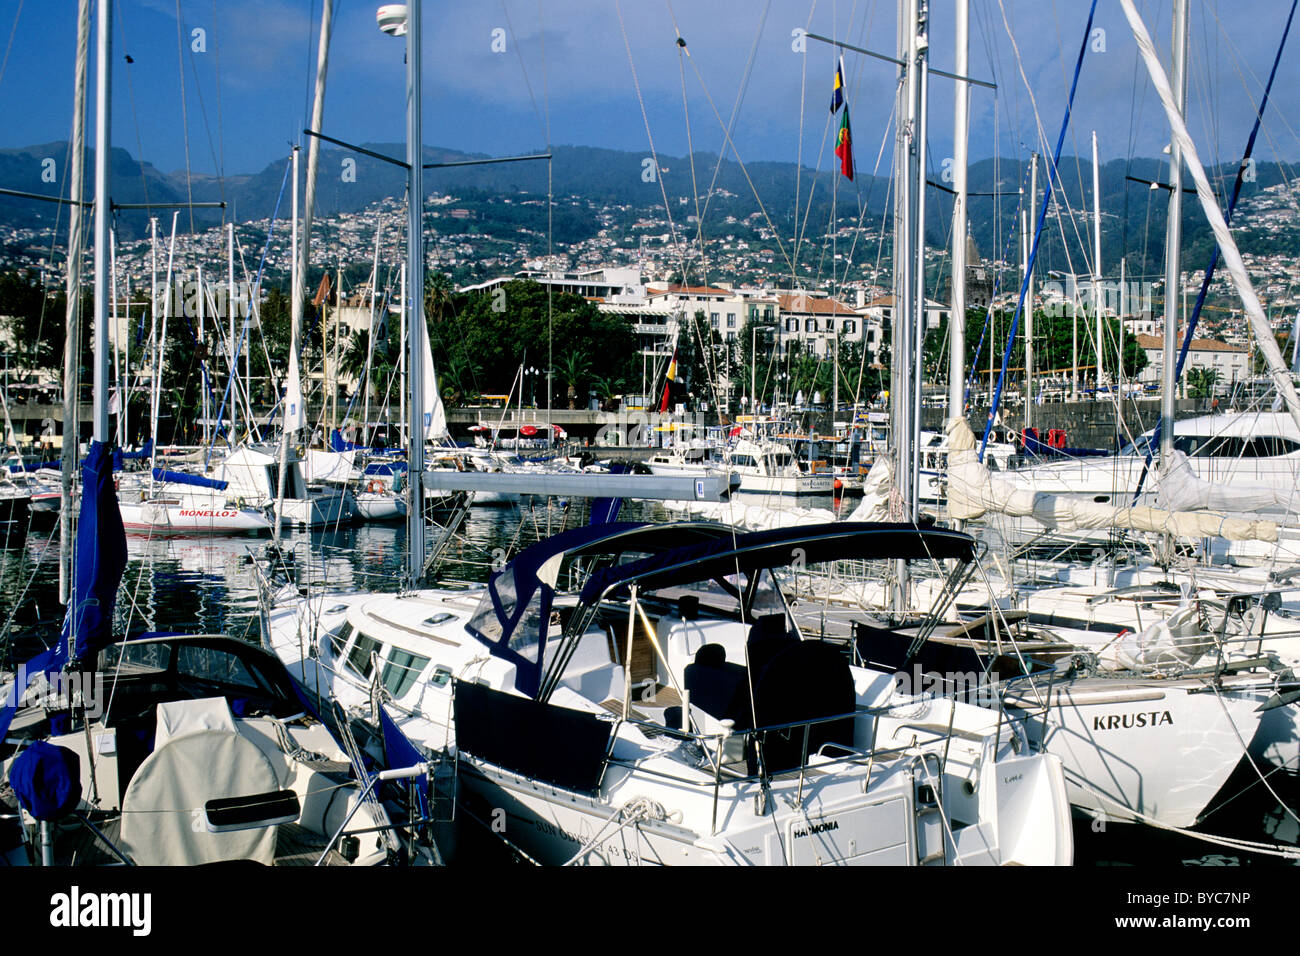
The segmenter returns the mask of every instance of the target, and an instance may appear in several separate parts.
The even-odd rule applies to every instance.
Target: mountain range
[[[694,212],[691,159],[660,156],[657,170],[649,154],[588,147],[556,146],[550,162],[533,161],[425,170],[428,195],[472,196],[489,202],[523,196],[545,198],[549,179],[556,199],[555,238],[561,244],[592,237],[603,226],[594,215],[574,213],[574,206],[607,210],[627,225],[647,217],[663,217],[664,193],[680,228]],[[693,158],[706,239],[747,220],[755,229],[769,222],[788,240],[799,225],[812,240],[828,233],[835,184],[834,206],[840,228],[860,222],[878,232],[892,196],[888,179],[861,174],[851,183],[832,172],[778,162],[739,163],[699,152]],[[192,214],[197,229],[229,219],[247,222],[288,214],[287,158],[254,173],[223,177],[162,171],[116,147],[110,164],[115,200],[124,203],[228,202],[228,211],[201,209]],[[1130,276],[1162,274],[1167,190],[1148,185],[1168,179],[1168,161],[1139,158],[1106,162],[1101,167],[1103,272],[1117,274],[1120,255],[1126,256]],[[1018,237],[1008,246],[1009,230],[1029,182],[1027,158],[984,159],[970,165],[970,234],[984,258],[995,258],[1006,248],[1009,259],[1019,260]],[[398,166],[335,146],[321,147],[315,216],[362,212],[376,202],[404,195],[405,171]],[[1072,216],[1047,217],[1038,268],[1086,273],[1091,245],[1091,161],[1063,157],[1054,197],[1067,199]],[[0,186],[48,196],[67,195],[67,143],[52,143],[0,150]],[[65,241],[66,206],[0,195],[0,228],[60,227],[56,245]],[[1184,201],[1184,260],[1187,270],[1201,267],[1213,241],[1194,195]],[[931,171],[926,236],[933,245],[947,245],[952,202],[940,167]],[[1293,166],[1259,162],[1243,187],[1243,199],[1295,178]],[[1295,229],[1242,238],[1243,251],[1263,254],[1295,246],[1300,229],[1300,216]],[[511,211],[511,226],[546,233],[545,205],[517,206]],[[117,216],[119,232],[129,239],[147,234],[148,211],[123,211]],[[1234,162],[1207,170],[1224,204],[1238,168]],[[486,157],[438,147],[425,147],[425,163],[456,162]],[[401,144],[367,143],[365,149],[396,158],[405,156]],[[1046,165],[1039,161],[1039,196],[1047,184]]]

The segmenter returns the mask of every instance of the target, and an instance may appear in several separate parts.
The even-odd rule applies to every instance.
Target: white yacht
[[[832,495],[835,477],[829,472],[813,473],[802,471],[790,446],[779,442],[768,440],[755,441],[741,438],[723,454],[726,470],[741,477],[740,489],[742,493],[795,495]]]
[[[609,524],[565,531],[521,553],[482,590],[423,590],[399,595],[284,591],[263,619],[263,637],[309,694],[334,698],[357,719],[394,718],[406,736],[432,751],[455,752],[462,803],[483,820],[504,809],[508,840],[540,863],[653,864],[1068,864],[1072,857],[1072,831],[1060,761],[1031,751],[1021,729],[994,711],[951,700],[901,694],[892,675],[850,665],[843,647],[800,634],[772,571],[796,561],[814,563],[871,555],[963,562],[973,559],[974,540],[962,534],[895,525],[838,524],[744,534],[723,526],[697,523],[672,525]]]

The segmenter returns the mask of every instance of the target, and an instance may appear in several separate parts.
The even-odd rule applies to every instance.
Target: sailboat
[[[376,795],[379,779],[366,772],[355,747],[335,737],[323,720],[303,712],[302,702],[277,659],[242,641],[222,636],[151,636],[119,642],[113,635],[113,611],[127,558],[125,533],[113,481],[112,439],[108,423],[107,255],[96,255],[94,434],[83,468],[73,585],[61,634],[52,646],[20,667],[0,700],[0,756],[22,820],[38,832],[35,848],[43,865],[86,863],[178,865],[234,861],[375,864],[402,857],[395,827]],[[96,249],[106,249],[109,214],[109,123],[112,4],[99,0],[97,30]],[[88,55],[78,62],[76,140],[81,130],[81,98]],[[413,779],[428,772],[426,764],[393,769],[389,779]],[[83,52],[90,32],[89,0],[82,0],[79,21]],[[6,864],[30,863],[24,848],[4,851]]]

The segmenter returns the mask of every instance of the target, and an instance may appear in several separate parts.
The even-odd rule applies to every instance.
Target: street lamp
[[[541,374],[541,370],[535,367],[529,367],[524,370],[524,375],[529,381],[530,396],[529,401],[530,406],[536,408],[535,393],[535,388],[537,377]]]

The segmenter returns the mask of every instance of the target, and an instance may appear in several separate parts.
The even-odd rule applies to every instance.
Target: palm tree
[[[625,381],[621,378],[616,379],[606,376],[597,376],[592,379],[591,386],[596,392],[602,403],[602,408],[612,402],[614,395],[622,390],[625,386]]]
[[[379,385],[390,377],[394,368],[394,363],[388,351],[388,342],[382,341],[377,343],[372,354],[369,349],[370,335],[367,329],[358,329],[353,333],[339,362],[341,373],[360,379],[363,375],[368,379],[371,390],[372,400],[378,400],[380,393]],[[368,356],[370,366],[367,374],[366,365]]]
[[[558,362],[555,371],[563,382],[568,385],[569,409],[576,409],[576,401],[579,390],[578,386],[589,374],[592,368],[592,363],[586,355],[581,353],[570,353]]]
[[[1186,376],[1187,380],[1188,397],[1195,399],[1205,399],[1210,397],[1218,380],[1218,371],[1212,368],[1200,367],[1194,367],[1187,370]]]

